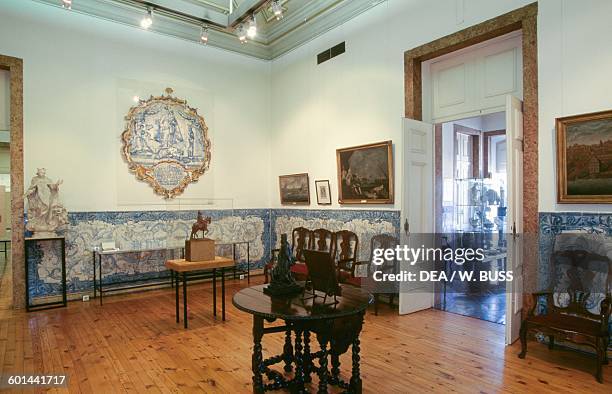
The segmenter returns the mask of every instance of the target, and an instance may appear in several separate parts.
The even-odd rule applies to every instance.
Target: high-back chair
[[[304,227],[298,227],[293,229],[292,234],[292,246],[293,254],[296,260],[294,264],[292,265],[291,270],[296,280],[306,280],[308,274],[307,267],[305,263],[305,258],[304,251],[311,248],[313,237],[312,231]]]
[[[335,233],[335,246],[336,262],[338,274],[338,278],[341,283],[354,276],[355,265],[357,261],[358,245],[358,237],[354,232],[347,230],[342,230]]]
[[[608,364],[607,351],[610,340],[609,322],[612,302],[611,286],[612,268],[609,240],[596,235],[580,234],[561,234],[556,237],[554,248],[551,258],[550,283],[548,291],[533,293],[533,306],[522,323],[520,331],[521,347],[520,358],[524,358],[527,351],[527,335],[529,331],[540,332],[549,337],[549,348],[553,349],[555,340],[560,339],[593,347],[596,351],[597,367],[595,377],[602,384],[602,364]],[[546,312],[536,314],[536,310],[540,296],[546,299]]]

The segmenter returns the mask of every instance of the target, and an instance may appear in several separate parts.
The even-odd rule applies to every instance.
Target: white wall
[[[273,62],[272,114],[273,140],[272,177],[284,173],[309,171],[314,179],[331,179],[335,205],[337,207],[337,192],[335,148],[390,139],[398,146],[401,139],[400,119],[404,110],[404,90],[403,55],[404,51],[525,5],[533,1],[479,0],[452,0],[426,1],[388,0],[369,11]],[[609,205],[556,205],[556,172],[554,152],[554,122],[556,117],[612,109],[612,79],[609,74],[612,67],[612,2],[605,0],[540,0],[538,21],[539,89],[539,211],[611,211]],[[346,39],[347,53],[317,67],[315,57],[318,52]],[[396,179],[401,178],[401,152],[396,152]],[[396,208],[400,207],[401,191],[396,182]],[[272,185],[272,202],[277,203],[277,185]]]
[[[127,193],[137,201],[163,201],[154,195],[151,188],[127,174],[127,167],[120,155],[120,135],[123,130],[123,118],[132,102],[124,96],[131,89],[141,89],[144,96],[161,94],[164,87],[173,87],[176,95],[187,99],[190,105],[197,107],[208,123],[213,143],[211,170],[198,183],[189,185],[183,197],[234,198],[234,206],[238,208],[260,208],[269,206],[269,140],[270,64],[266,62],[102,20],[30,1],[8,0],[0,3],[0,53],[21,58],[24,62],[24,131],[25,181],[27,186],[37,167],[45,167],[50,178],[63,178],[62,196],[69,211],[102,211],[131,208],[117,204],[125,202]]]
[[[612,4],[610,0],[590,0],[584,1],[562,0],[540,0],[539,5],[538,41],[539,91],[539,210],[546,212],[556,211],[577,212],[585,211],[596,212],[612,212],[612,207],[608,205],[556,204],[556,161],[555,118],[571,115],[612,109]]]
[[[280,207],[277,177],[282,174],[309,172],[311,180],[311,208],[316,207],[314,179],[330,179],[335,209],[337,205],[336,148],[392,139],[396,147],[401,146],[401,119],[404,109],[404,51],[525,5],[532,0],[389,0],[275,61],[269,63],[38,4],[30,1],[6,0],[0,3],[0,53],[24,58],[25,76],[25,135],[26,185],[38,166],[48,167],[50,176],[64,178],[64,194],[69,210],[116,210],[124,164],[119,155],[118,143],[124,111],[119,109],[118,81],[136,81],[145,86],[170,86],[199,94],[213,137],[213,171],[208,180],[188,187],[186,195],[205,195],[211,189],[216,197],[236,197],[236,207]],[[539,81],[539,210],[544,211],[611,211],[608,205],[557,205],[554,130],[555,117],[612,108],[612,80],[608,71],[612,68],[612,2],[605,0],[540,0],[538,21]],[[315,54],[345,39],[348,52],[317,67]],[[396,204],[375,208],[400,208],[401,151],[396,150]],[[135,185],[140,196],[151,196],[148,185]]]
[[[401,208],[400,179],[402,175],[401,160],[401,118],[404,112],[404,51],[525,5],[531,1],[450,0],[430,1],[389,0],[282,57],[272,62],[272,176],[308,171],[312,179],[329,179],[332,186],[333,208],[337,208],[337,182],[335,149],[392,139],[395,149],[396,172],[395,205],[382,207],[370,206],[366,208]],[[346,41],[346,53],[320,65],[316,65],[316,54],[342,41]],[[272,206],[279,206],[278,184],[272,183]],[[311,199],[316,202],[315,192],[311,189]]]

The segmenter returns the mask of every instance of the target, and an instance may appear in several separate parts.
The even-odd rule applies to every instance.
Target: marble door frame
[[[524,141],[523,220],[525,233],[537,234],[539,230],[538,217],[538,79],[537,56],[537,17],[538,9],[536,2],[523,7],[412,49],[404,52],[405,100],[405,117],[422,121],[422,74],[421,70],[422,62],[504,35],[513,31],[522,31],[523,81],[523,107],[524,119],[523,123]]]
[[[23,160],[23,59],[0,55],[0,69],[9,71],[10,85],[10,164],[11,186],[11,253],[13,298],[12,303],[13,308],[23,308],[25,301],[24,227],[24,202],[23,198],[24,184]]]

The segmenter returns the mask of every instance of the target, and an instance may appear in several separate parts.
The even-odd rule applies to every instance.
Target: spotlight
[[[62,0],[62,7],[66,9],[71,10],[72,8],[72,0]]]
[[[255,14],[253,14],[252,19],[249,21],[248,26],[247,33],[248,37],[252,39],[256,37],[257,33],[257,27]]]
[[[283,18],[283,12],[282,7],[279,0],[275,0],[272,2],[271,9],[277,20],[279,20]]]
[[[243,44],[247,42],[247,31],[244,25],[242,23],[237,29],[236,34],[242,44],[243,42]]]
[[[201,31],[201,36],[200,34],[201,42],[202,44],[207,45],[208,43],[209,36],[208,27],[206,26],[202,26]]]
[[[152,15],[152,11],[149,7],[146,14],[143,18],[140,23],[140,26],[144,29],[149,29],[153,23]]]

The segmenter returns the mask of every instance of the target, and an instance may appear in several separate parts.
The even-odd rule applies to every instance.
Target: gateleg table
[[[176,323],[180,323],[179,310],[179,277],[182,276],[183,288],[183,311],[184,329],[188,328],[187,309],[187,277],[189,273],[208,270],[212,270],[213,288],[213,314],[215,317],[217,312],[216,291],[216,280],[217,272],[220,271],[221,275],[221,288],[222,320],[225,321],[225,269],[235,267],[235,262],[233,259],[217,256],[216,255],[214,260],[196,261],[187,261],[183,259],[167,260],[165,265],[171,272],[172,277],[175,282]]]
[[[253,340],[252,367],[253,393],[260,394],[271,390],[288,389],[294,393],[307,393],[305,384],[311,382],[311,374],[317,373],[319,377],[318,393],[328,393],[328,385],[336,386],[351,393],[362,393],[362,380],[360,374],[360,342],[359,337],[362,327],[366,308],[374,301],[372,295],[357,287],[341,285],[342,295],[337,298],[339,302],[331,304],[321,304],[322,297],[305,299],[302,293],[288,296],[271,296],[262,292],[267,285],[260,285],[243,289],[234,295],[233,304],[236,308],[253,316]],[[262,341],[264,334],[276,333],[285,332],[285,343],[281,354],[264,359]],[[340,355],[346,352],[350,347],[352,351],[351,379],[347,383],[340,378]],[[315,333],[322,350],[315,352],[311,351],[311,333]],[[275,364],[284,363],[283,371],[288,372],[294,370],[294,375],[291,379],[280,371],[270,368]],[[284,321],[285,325],[280,326],[264,327],[264,321],[271,322],[277,319]],[[331,358],[331,370],[328,370],[328,358]],[[313,361],[319,360],[318,367]],[[264,375],[268,382],[264,383]]]

